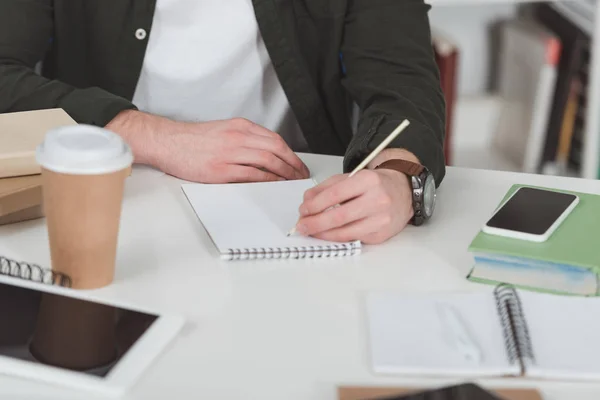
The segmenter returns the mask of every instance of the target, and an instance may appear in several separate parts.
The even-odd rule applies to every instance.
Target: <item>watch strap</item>
[[[399,159],[395,159],[386,161],[376,167],[376,169],[390,169],[398,171],[403,173],[409,176],[419,176],[423,172],[425,168],[423,165],[406,160]]]

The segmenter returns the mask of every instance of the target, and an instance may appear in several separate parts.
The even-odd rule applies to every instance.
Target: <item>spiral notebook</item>
[[[296,224],[299,216],[298,210],[302,202],[305,191],[314,186],[315,182],[310,179],[289,181],[234,184],[183,184],[182,188],[194,211],[225,260],[304,258],[335,257],[359,254],[361,250],[361,242],[336,243],[298,235],[286,236],[287,232]]]
[[[0,255],[0,275],[31,281],[44,284],[66,287],[70,287],[72,282],[69,276],[51,269],[42,267],[36,264],[10,259]]]
[[[386,374],[487,377],[522,376],[539,379],[576,380],[600,380],[600,364],[596,358],[600,351],[600,311],[600,299],[564,296],[524,291],[502,284],[487,292],[431,294],[370,293],[367,298],[368,324],[372,362],[375,372]]]

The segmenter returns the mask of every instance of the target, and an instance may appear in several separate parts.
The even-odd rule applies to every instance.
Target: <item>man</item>
[[[78,122],[104,126],[121,135],[132,147],[136,162],[154,166],[182,179],[210,183],[263,181],[308,178],[309,171],[294,151],[344,155],[344,172],[349,172],[405,118],[411,122],[408,128],[364,170],[352,177],[337,175],[305,193],[297,228],[300,233],[334,241],[361,240],[365,243],[381,243],[401,231],[410,220],[419,225],[431,213],[433,197],[431,187],[424,192],[423,182],[430,172],[438,186],[444,175],[443,143],[445,120],[445,106],[431,44],[427,5],[421,0],[4,0],[0,1],[0,112],[62,107]],[[350,121],[353,101],[360,111],[355,135]],[[43,68],[40,77],[33,69],[41,60]]]

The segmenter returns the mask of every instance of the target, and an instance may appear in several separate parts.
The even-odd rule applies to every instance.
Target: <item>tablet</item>
[[[123,395],[176,336],[184,324],[183,318],[117,304],[96,301],[77,291],[8,277],[0,276],[0,374],[8,375],[94,392],[101,395],[116,397]]]

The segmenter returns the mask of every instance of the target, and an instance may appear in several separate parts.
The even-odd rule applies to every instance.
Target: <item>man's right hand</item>
[[[308,178],[310,174],[307,167],[278,134],[247,120],[239,118],[227,120],[198,123],[188,123],[178,122],[132,110],[120,112],[106,127],[123,137],[132,148],[136,162],[151,165],[169,174],[185,180],[206,183],[254,182],[301,179]]]

